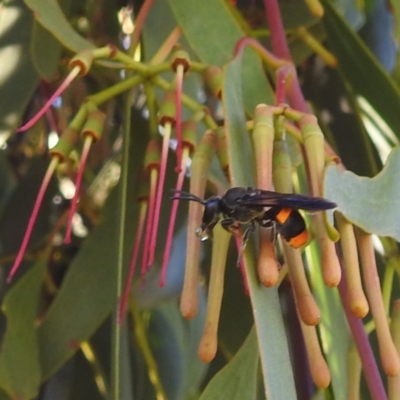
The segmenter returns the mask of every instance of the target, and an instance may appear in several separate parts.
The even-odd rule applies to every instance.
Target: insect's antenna
[[[194,201],[203,204],[205,204],[204,200],[188,192],[183,191],[179,190],[171,190],[176,194],[178,194],[178,196],[174,196],[169,198],[172,200],[183,200]]]

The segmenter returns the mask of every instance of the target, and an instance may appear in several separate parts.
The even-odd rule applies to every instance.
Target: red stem
[[[21,127],[16,130],[17,133],[25,131],[34,125],[46,112],[51,106],[56,99],[69,85],[73,80],[80,72],[80,67],[74,67],[59,87],[54,93],[47,101],[44,106],[40,109],[34,117]]]
[[[264,0],[264,5],[266,13],[266,19],[267,19],[271,34],[271,41],[273,53],[277,55],[280,58],[289,61],[291,60],[291,57],[282,20],[277,0]]]
[[[183,65],[178,65],[176,76],[176,94],[175,98],[176,114],[176,123],[175,128],[177,143],[176,151],[177,163],[175,171],[178,175],[181,171],[182,146],[182,126],[181,122],[182,108],[181,100],[182,96],[183,78],[184,73],[184,69]]]
[[[275,105],[277,105],[285,103],[286,97],[286,83],[287,73],[286,68],[282,67],[277,70],[276,74],[276,78],[275,99]]]
[[[244,263],[243,254],[244,249],[242,247],[242,239],[237,236],[235,236],[235,242],[238,254],[238,266],[240,270],[242,277],[244,288],[245,294],[248,295],[250,294],[250,291]]]
[[[82,180],[84,168],[85,168],[87,159],[93,140],[92,136],[88,135],[85,140],[82,152],[81,159],[77,175],[75,186],[75,193],[71,205],[66,228],[66,232],[64,242],[65,244],[69,244],[71,242],[72,222],[75,213],[77,208],[78,199],[79,199]]]
[[[152,230],[152,226],[154,215],[154,208],[156,195],[157,183],[158,172],[155,168],[150,171],[150,185],[149,206],[147,224],[146,229],[144,243],[142,258],[141,272],[141,276],[142,284],[144,284],[147,267],[148,255],[151,237]]]
[[[338,286],[339,291],[342,303],[350,329],[362,363],[366,381],[373,399],[386,400],[387,396],[384,387],[376,362],[375,358],[361,319],[355,317],[347,306],[347,282],[344,274],[342,274],[342,278]]]
[[[158,229],[161,209],[162,198],[165,180],[169,146],[171,127],[166,124],[164,131],[161,159],[160,176],[158,181],[157,194],[154,212],[154,216],[152,222],[152,229],[147,264],[150,268],[154,261],[157,238]]]
[[[172,247],[173,234],[176,220],[177,211],[179,203],[178,201],[174,201],[172,204],[168,229],[166,242],[162,264],[159,284],[161,287],[165,286],[166,277],[168,264]],[[181,190],[183,185],[185,174],[185,167],[187,159],[189,155],[189,149],[186,147],[184,147],[182,156],[181,161],[180,172],[178,176],[176,186],[176,190]]]
[[[45,175],[41,186],[31,215],[28,224],[22,243],[13,266],[11,269],[7,278],[7,283],[10,283],[13,277],[17,271],[21,263],[23,258],[37,218],[43,199],[49,183],[54,172],[59,162],[58,157],[54,157],[51,161]]]
[[[145,1],[140,9],[140,10],[135,21],[135,26],[134,31],[132,37],[132,42],[131,46],[132,50],[135,50],[139,42],[140,35],[142,31],[144,23],[151,8],[154,2],[154,0],[145,0]]]
[[[241,55],[246,47],[250,47],[266,62],[267,62],[270,67],[277,68],[284,65],[288,65],[288,62],[284,60],[277,57],[258,42],[254,39],[249,37],[244,37],[237,42],[233,54],[234,57],[237,57]]]
[[[126,283],[123,295],[121,299],[118,318],[118,323],[121,325],[124,319],[127,307],[128,301],[133,279],[139,252],[140,244],[143,235],[144,225],[146,217],[148,206],[148,200],[143,200],[140,204],[139,218],[136,236],[128,274]]]
[[[47,115],[48,122],[50,129],[50,131],[57,132],[57,124],[56,117],[54,114],[54,109],[53,111],[50,107],[46,112],[46,117]],[[44,97],[47,98],[49,97],[49,90],[48,85],[43,82],[45,81],[42,81],[39,86]]]

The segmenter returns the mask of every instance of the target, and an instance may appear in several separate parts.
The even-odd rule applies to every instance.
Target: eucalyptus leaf
[[[58,68],[62,52],[62,46],[60,42],[46,29],[37,21],[35,20],[33,24],[31,37],[30,50],[32,61],[40,77],[46,80],[50,80],[54,78]],[[63,12],[68,16],[71,3],[72,0],[59,0],[59,4]]]
[[[16,128],[27,105],[38,83],[38,77],[29,56],[29,44],[31,32],[31,27],[33,19],[32,14],[22,1],[18,0],[10,0],[12,1],[2,2],[0,10],[0,63],[2,67],[0,71],[1,92],[0,101],[0,146],[3,146],[5,142]]]
[[[0,355],[0,386],[13,398],[29,399],[37,395],[40,385],[40,372],[39,353],[37,345],[37,331],[35,327],[40,290],[43,279],[48,257],[43,257],[9,290],[5,297],[2,305],[2,309],[7,319],[7,326],[5,335],[2,343]]]
[[[325,12],[323,20],[328,36],[328,41],[331,51],[333,51],[339,62],[339,68],[356,94],[364,97],[393,130],[398,137],[400,137],[400,121],[397,108],[392,106],[400,103],[400,90],[355,32],[348,26],[346,22],[331,3],[330,1],[323,0]]]
[[[60,42],[54,38],[54,36],[40,24],[36,21],[33,22],[32,32],[30,48],[32,61],[39,76],[44,79],[49,81],[54,78],[58,68],[62,49]]]
[[[256,332],[254,327],[250,332],[245,342],[233,358],[222,370],[218,372],[205,389],[199,400],[212,400],[216,399],[223,400],[238,400],[247,399],[245,400],[257,399],[257,375],[259,359]]]
[[[45,28],[67,48],[75,53],[86,49],[92,49],[96,47],[93,44],[85,39],[76,32],[66,18],[60,6],[56,0],[25,0],[26,5],[32,10],[37,21]]]
[[[208,366],[201,362],[197,356],[197,348],[199,343],[205,316],[204,295],[203,297],[202,306],[198,315],[192,320],[188,321],[183,319],[179,310],[179,306],[177,302],[169,302],[153,310],[149,328],[149,335],[153,338],[152,345],[153,353],[157,361],[157,366],[167,398],[176,399],[185,399],[196,395],[200,390],[200,384]]]
[[[39,328],[39,341],[42,367],[43,371],[43,378],[47,379],[75,353],[81,341],[87,340],[95,331],[110,313],[116,301],[115,297],[116,273],[116,250],[117,243],[113,240],[116,234],[116,207],[115,196],[112,197],[114,201],[109,204],[107,215],[103,221],[90,236],[82,249],[74,259],[66,276],[59,292],[50,309]]]
[[[400,148],[396,147],[392,151],[384,167],[380,173],[372,178],[358,176],[349,171],[343,171],[335,166],[331,166],[327,169],[325,179],[325,189],[324,193],[327,198],[337,203],[339,211],[350,221],[367,232],[376,234],[382,236],[388,236],[400,241],[400,226],[398,222],[400,219],[400,183],[398,177],[398,173],[400,169]]]
[[[331,384],[332,390],[336,399],[345,399],[347,395],[348,379],[348,351],[352,340],[350,335],[339,294],[336,288],[327,287],[323,282],[322,271],[320,267],[320,256],[317,244],[313,242],[306,253],[311,273],[308,275],[311,282],[313,293],[315,297],[322,316],[321,321],[317,327],[319,334],[321,343],[331,374]]]
[[[254,249],[251,240],[246,247],[244,255],[245,259],[246,273],[251,300],[260,354],[266,396],[269,400],[296,399],[296,392],[294,384],[293,372],[289,360],[289,353],[277,288],[266,288],[261,285],[255,274],[256,268]],[[242,60],[239,56],[231,62],[224,68],[223,97],[223,104],[225,115],[226,139],[232,185],[237,186],[253,186],[255,180],[254,176],[255,172],[253,161],[254,157],[251,146],[249,134],[246,129],[243,108],[243,100],[240,83]]]

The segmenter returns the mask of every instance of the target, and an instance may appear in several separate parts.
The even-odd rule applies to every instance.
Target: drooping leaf
[[[1,250],[3,254],[11,254],[17,252],[21,244],[32,209],[41,183],[48,167],[48,160],[36,157],[30,161],[28,170],[24,178],[20,180],[19,184],[8,200],[0,220],[0,230]],[[48,233],[51,228],[51,222],[49,217],[54,206],[52,199],[57,189],[56,181],[52,179],[48,187],[30,239],[29,245],[34,245],[41,241],[44,235]]]
[[[30,52],[33,63],[40,77],[46,80],[50,80],[53,79],[59,65],[62,49],[61,43],[46,29],[37,21],[35,20],[33,24],[30,47]],[[68,15],[70,7],[71,0],[60,0],[59,4],[63,12]]]
[[[167,398],[189,398],[197,393],[203,376],[206,370],[207,366],[198,359],[197,352],[197,348],[199,343],[205,316],[205,311],[204,302],[200,313],[193,320],[189,321],[184,320],[180,314],[178,303],[174,302],[169,302],[151,311],[152,315],[149,330],[149,337],[154,339],[150,343],[157,363],[157,367]]]
[[[32,266],[29,272],[12,287],[6,295],[2,305],[2,309],[7,319],[7,326],[5,335],[2,343],[0,355],[0,386],[13,398],[29,399],[33,397],[38,393],[40,385],[40,367],[37,336],[37,331],[35,327],[40,290],[48,257],[43,257],[36,264]]]
[[[362,38],[373,53],[379,62],[388,73],[392,72],[395,66],[398,49],[397,41],[394,40],[395,22],[392,9],[385,2],[375,1],[367,14],[366,22],[360,32]]]
[[[225,129],[229,160],[229,165],[231,176],[232,186],[255,187],[255,170],[254,159],[249,136],[246,126],[246,120],[243,107],[243,102],[241,86],[241,78],[242,58],[238,57],[228,64],[224,69],[225,74],[223,88],[223,104],[226,120]]]
[[[231,361],[220,371],[215,376],[207,386],[199,400],[215,400],[213,399],[228,400],[257,399],[257,373],[259,360],[256,330],[253,328],[242,346]]]
[[[351,341],[351,337],[343,311],[343,307],[337,290],[328,287],[324,284],[320,264],[320,258],[319,251],[315,242],[313,242],[306,253],[311,273],[309,275],[313,293],[315,297],[322,316],[321,320],[317,328],[319,333],[322,348],[331,373],[331,384],[332,390],[336,399],[343,399],[347,397],[348,377],[347,371],[348,367],[348,351]]]
[[[349,171],[342,171],[338,168],[333,166],[329,167],[326,172],[325,183],[325,196],[331,200],[337,203],[339,209],[347,219],[368,232],[383,236],[388,236],[400,241],[400,226],[398,222],[400,219],[400,183],[398,177],[398,173],[400,170],[400,148],[398,147],[393,149],[383,169],[379,174],[372,178],[360,177]]]
[[[168,385],[165,389],[167,393],[171,394],[170,386],[176,385],[176,382],[172,382],[171,370],[171,361],[177,367],[183,365],[182,370],[175,376],[178,383],[176,390],[180,397],[189,398],[198,391],[207,366],[198,359],[197,350],[204,327],[206,300],[205,292],[203,287],[199,287],[199,309],[196,317],[188,321],[182,318],[176,300],[182,289],[184,272],[185,254],[182,250],[186,243],[186,229],[180,229],[175,236],[166,281],[166,286],[159,288],[159,273],[151,274],[144,287],[138,281],[134,288],[135,304],[141,309],[151,309],[152,317],[157,319],[151,327],[151,337],[160,336],[158,347],[165,347],[169,350],[159,351],[157,359],[161,362],[158,366],[160,375],[165,377]],[[175,349],[175,354],[170,350],[173,345]],[[172,360],[167,357],[172,356]]]
[[[116,271],[115,267],[116,261],[116,245],[113,240],[116,234],[115,222],[117,218],[115,214],[116,202],[108,208],[109,214],[90,236],[84,247],[75,258],[72,263],[61,288],[48,313],[39,328],[39,342],[43,375],[44,379],[48,379],[54,372],[74,354],[78,347],[80,342],[89,338],[106,318],[115,303],[115,287]]]
[[[240,270],[236,265],[237,261],[237,250],[231,246],[228,254],[227,263],[228,267],[225,274],[224,289],[218,332],[218,343],[224,355],[229,356],[235,354],[242,345],[249,332],[254,324],[250,298],[246,293],[242,274]]]
[[[378,172],[381,165],[377,152],[370,139],[362,119],[360,108],[355,94],[349,85],[347,85],[343,76],[337,69],[332,69],[327,67],[323,69],[315,69],[306,77],[309,95],[309,99],[312,103],[319,119],[319,121],[328,141],[341,159],[346,168],[360,175],[373,176]],[[328,112],[331,118],[322,118]],[[348,104],[348,108],[344,108],[343,104]],[[325,95],[329,92],[329,96]]]
[[[266,395],[269,400],[280,399],[296,399],[296,394],[292,370],[289,359],[289,353],[279,300],[277,288],[266,288],[261,286],[255,274],[256,269],[254,252],[251,241],[244,254],[248,282],[261,360]],[[246,129],[242,94],[240,80],[241,74],[242,60],[239,56],[224,68],[225,75],[223,85],[223,103],[227,136],[226,140],[229,160],[232,185],[237,186],[254,186],[255,179],[254,175],[255,171],[253,162],[254,156],[252,152],[249,135]]]
[[[0,145],[2,146],[18,125],[20,119],[36,87],[38,80],[37,74],[33,66],[29,56],[29,44],[31,32],[32,18],[32,14],[22,2],[18,0],[14,0],[1,3],[0,14],[0,62],[2,66],[0,70],[1,93],[0,102]]]
[[[93,49],[95,46],[90,42],[85,39],[76,32],[66,18],[61,8],[56,0],[24,0],[27,5],[33,12],[36,20],[45,28],[67,48],[75,53],[86,49]]]
[[[328,36],[328,41],[330,48],[338,59],[340,69],[356,94],[364,97],[387,123],[400,138],[400,123],[397,108],[392,105],[400,104],[400,91],[394,82],[379,64],[367,47],[339,14],[329,0],[323,0],[323,4],[325,9],[323,20]]]
[[[31,44],[31,57],[36,70],[40,77],[46,80],[50,80],[53,78],[57,71],[62,49],[60,42],[53,37],[43,26],[36,21],[34,21],[32,29]]]

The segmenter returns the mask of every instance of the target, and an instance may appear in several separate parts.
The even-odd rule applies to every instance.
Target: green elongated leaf
[[[205,309],[204,302],[199,314],[192,320],[188,321],[183,319],[180,313],[179,307],[176,302],[170,302],[152,310],[151,322],[149,328],[150,337],[158,338],[153,340],[152,348],[157,364],[158,372],[162,381],[167,398],[175,399],[183,399],[190,398],[196,394],[200,389],[200,385],[206,371],[207,365],[198,360],[197,349],[200,339],[205,316]]]
[[[1,90],[0,103],[0,146],[2,146],[16,127],[37,85],[38,79],[36,72],[29,57],[29,53],[28,49],[31,33],[32,15],[22,1],[18,0],[3,2],[0,9],[0,62],[1,66],[0,73]]]
[[[200,7],[197,0],[169,0],[170,6],[186,38],[201,61],[214,65],[223,66],[232,58],[234,49],[237,41],[246,35],[232,15],[224,1],[220,0],[203,0]],[[243,95],[246,112],[252,115],[257,104],[262,103],[272,104],[274,100],[274,95],[266,79],[259,57],[252,51],[246,49],[240,83],[243,87]]]
[[[33,63],[40,77],[46,80],[50,80],[53,79],[58,67],[62,51],[62,47],[60,42],[46,29],[38,22],[34,21],[32,29],[32,33],[30,45],[30,52]],[[59,3],[63,12],[68,15],[71,3],[71,0],[60,0]]]
[[[164,1],[160,2],[154,2],[149,13],[144,26],[142,35],[143,41],[143,47],[145,59],[148,63],[157,52],[170,34],[176,27],[176,21],[169,5],[168,1]],[[162,18],[163,23],[159,24]],[[185,45],[180,40],[181,45]]]
[[[383,169],[379,174],[372,178],[360,177],[349,171],[342,171],[336,167],[329,167],[326,172],[325,181],[325,194],[327,198],[337,203],[339,209],[347,219],[368,232],[383,236],[388,236],[400,241],[400,226],[398,222],[400,219],[400,183],[398,177],[398,173],[400,169],[400,148],[398,147],[393,149]]]
[[[250,298],[245,292],[245,287],[243,283],[243,277],[240,269],[235,266],[237,262],[237,251],[231,245],[227,260],[228,267],[226,273],[226,278],[224,282],[224,290],[218,332],[218,340],[219,346],[223,353],[228,358],[235,354],[242,345],[254,324]]]
[[[225,73],[223,87],[223,101],[224,113],[227,121],[225,131],[229,133],[226,136],[228,150],[230,174],[231,173],[232,186],[255,186],[255,170],[254,159],[248,132],[246,126],[246,120],[244,112],[242,94],[240,82],[241,82],[241,76],[242,58],[238,57],[227,65],[224,69]]]
[[[40,385],[40,369],[39,354],[37,344],[37,333],[35,326],[40,290],[48,258],[43,256],[30,270],[27,274],[12,287],[6,295],[2,305],[2,309],[7,319],[7,326],[5,335],[2,343],[0,355],[0,385],[12,398],[29,399],[37,395]]]
[[[84,247],[77,255],[72,263],[57,297],[48,313],[39,328],[39,343],[43,375],[43,379],[47,379],[68,359],[75,353],[80,342],[89,338],[106,318],[115,304],[116,266],[116,245],[115,241],[117,216],[115,196],[113,196],[113,202],[109,204],[108,211],[103,221],[89,237]]]
[[[333,7],[330,1],[323,0],[323,4],[325,9],[323,20],[328,36],[328,41],[330,48],[338,59],[340,69],[349,83],[353,88],[355,93],[362,96],[369,102],[392,129],[400,138],[400,122],[396,105],[400,104],[400,91],[393,81],[380,65],[365,45]]]
[[[349,332],[341,301],[337,289],[333,289],[326,286],[323,281],[320,265],[320,258],[319,251],[314,241],[307,250],[306,253],[309,264],[310,272],[309,276],[311,281],[313,293],[315,297],[322,316],[321,321],[317,326],[320,336],[321,343],[331,374],[331,385],[334,396],[334,399],[344,399],[347,397],[348,375],[348,351],[352,339]]]
[[[343,76],[337,69],[325,69],[323,82],[321,79],[308,79],[310,85],[308,91],[310,94],[309,99],[312,103],[322,129],[328,141],[341,159],[346,168],[360,175],[372,176],[376,174],[382,166],[376,151],[369,137],[362,119],[362,114],[356,97],[350,86],[346,84]],[[347,102],[353,112],[346,112],[339,106],[343,101]],[[328,109],[331,116],[328,121],[321,116]]]
[[[263,288],[258,281],[255,273],[256,267],[254,252],[250,242],[246,249],[244,256],[245,258],[246,272],[252,305],[263,373],[266,395],[269,400],[280,399],[296,399],[296,394],[292,370],[289,359],[289,353],[277,288]],[[227,144],[231,178],[233,186],[254,186],[254,166],[252,162],[254,155],[251,149],[250,139],[246,128],[240,80],[242,58],[237,58],[231,62],[224,68],[225,76],[223,84],[223,105],[225,113],[225,123],[227,135]]]
[[[67,48],[74,52],[78,52],[82,50],[96,48],[93,44],[82,37],[74,30],[67,20],[61,8],[56,0],[24,0],[26,4],[33,12],[37,21],[45,28]]]
[[[11,254],[17,252],[22,241],[30,215],[36,199],[38,191],[48,166],[48,160],[38,157],[31,160],[27,173],[24,178],[20,180],[19,184],[14,191],[8,200],[0,219],[0,231],[1,249],[4,254]],[[44,235],[48,234],[50,227],[50,220],[49,215],[52,209],[52,198],[57,190],[57,184],[53,178],[48,187],[42,203],[41,209],[37,218],[30,240],[30,244],[33,245],[41,241]]]
[[[61,54],[62,48],[60,42],[54,38],[54,36],[40,24],[36,21],[34,21],[32,29],[31,43],[30,46],[32,60],[36,70],[41,78],[50,81],[56,74]]]
[[[231,361],[220,371],[216,375],[207,386],[199,400],[212,400],[217,399],[224,400],[239,399],[237,400],[247,399],[245,400],[257,399],[257,374],[259,359],[256,331],[254,327],[250,332],[242,346]]]
[[[389,4],[391,4],[391,8],[394,19],[394,31],[395,41],[398,43],[400,36],[400,3],[396,1],[394,1]],[[397,84],[398,86],[400,83],[400,58],[398,52],[397,54],[397,60],[395,68],[393,72],[393,78]]]

